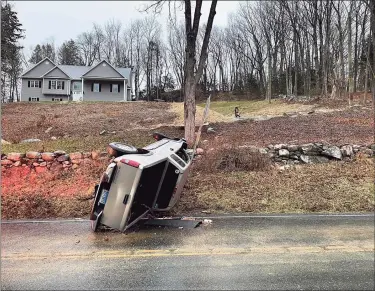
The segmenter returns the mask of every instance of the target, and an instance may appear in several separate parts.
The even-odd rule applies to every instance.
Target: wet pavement
[[[327,289],[355,290],[374,289],[374,215],[329,216],[305,215],[218,217],[212,219],[214,224],[193,229],[170,229],[150,227],[144,227],[128,234],[113,232],[91,233],[89,221],[59,221],[32,223],[3,223],[1,231],[2,255],[1,278],[2,290],[29,289],[66,289],[172,289],[254,289]]]

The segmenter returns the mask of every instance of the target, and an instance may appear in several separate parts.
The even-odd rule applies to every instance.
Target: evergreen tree
[[[1,101],[3,102],[7,99],[11,100],[18,99],[18,90],[17,92],[19,77],[22,70],[21,54],[20,51],[22,48],[18,42],[23,36],[23,30],[17,16],[17,12],[13,11],[11,5],[2,3],[1,10],[1,61],[2,65],[1,76]]]
[[[60,48],[58,54],[58,60],[59,64],[66,65],[84,65],[80,57],[79,53],[79,49],[74,40],[71,40],[64,42]]]
[[[29,61],[30,63],[35,64],[39,63],[43,58],[43,53],[40,45],[38,44],[37,44],[34,49],[32,53],[32,55]]]

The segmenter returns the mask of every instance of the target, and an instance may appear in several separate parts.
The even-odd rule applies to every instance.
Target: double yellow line
[[[14,253],[2,255],[1,259],[6,261],[9,260],[44,260],[48,259],[52,260],[71,259],[89,259],[112,258],[128,258],[151,257],[162,257],[185,256],[207,256],[230,255],[272,254],[290,254],[319,253],[342,252],[349,253],[358,252],[374,252],[374,244],[358,246],[350,245],[337,245],[315,246],[286,246],[264,247],[234,248],[209,248],[195,249],[191,248],[171,249],[164,250],[160,249],[148,250],[121,250],[111,251],[107,250],[103,251],[86,252],[66,253]]]

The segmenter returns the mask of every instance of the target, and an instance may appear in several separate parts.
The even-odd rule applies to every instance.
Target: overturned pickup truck
[[[192,157],[188,150],[186,140],[177,138],[170,138],[156,132],[153,137],[158,141],[141,149],[128,145],[117,143],[111,143],[107,150],[114,158],[104,173],[99,183],[95,188],[95,198],[90,217],[92,230],[96,231],[102,225],[124,232],[143,218],[150,212],[159,211],[169,211],[179,199],[190,169]]]

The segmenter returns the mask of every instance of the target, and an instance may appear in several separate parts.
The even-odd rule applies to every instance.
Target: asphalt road
[[[63,289],[107,290],[124,289],[156,289],[185,290],[190,289],[263,290],[267,289],[292,290],[320,289],[331,290],[374,290],[374,215],[319,216],[313,215],[276,216],[218,217],[212,219],[212,225],[189,229],[142,228],[128,234],[112,232],[90,233],[89,221],[59,221],[31,223],[2,223],[1,236],[2,249],[1,272],[2,290]]]

